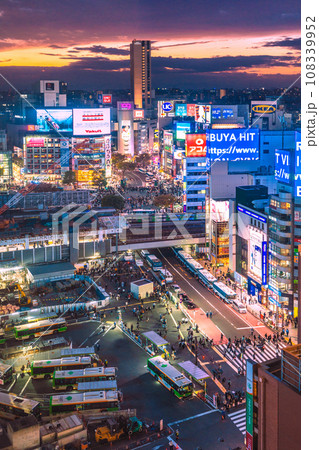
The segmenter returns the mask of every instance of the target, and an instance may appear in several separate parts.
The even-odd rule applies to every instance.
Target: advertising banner
[[[234,116],[234,113],[232,108],[223,108],[223,117],[224,119],[231,118]]]
[[[250,394],[246,392],[246,431],[248,431],[252,436],[253,434],[253,395]]]
[[[262,278],[262,246],[263,236],[261,232],[257,230],[253,229],[249,229],[249,240],[248,244],[249,250],[248,258],[249,264],[249,271],[260,279]]]
[[[295,197],[301,197],[301,133],[299,132],[295,132],[295,142],[296,140],[295,156],[294,178],[295,183],[294,184],[294,191]]]
[[[289,184],[291,180],[291,152],[287,150],[281,150],[281,149],[275,151],[275,178],[276,180],[282,182],[287,183]]]
[[[164,146],[165,150],[172,152],[173,140],[173,133],[165,131],[164,132],[163,138],[164,140]]]
[[[29,147],[41,147],[45,146],[46,141],[47,140],[43,138],[31,137],[26,137],[26,146]]]
[[[267,285],[267,278],[268,280],[267,273],[267,266],[268,268],[267,261],[267,241],[263,241],[262,244],[262,283],[263,285]]]
[[[132,111],[134,108],[134,103],[132,102],[117,102],[117,109],[120,111]]]
[[[277,108],[277,102],[275,101],[251,101],[251,108],[252,116],[268,115],[271,114],[275,113]]]
[[[72,109],[61,109],[57,110],[51,109],[36,109],[37,120],[37,126],[39,132],[48,132],[52,131],[67,132],[72,133]]]
[[[110,134],[111,131],[110,126],[110,108],[99,108],[95,109],[93,108],[91,109],[73,109],[73,135],[78,136],[97,135]]]
[[[195,105],[195,121],[198,123],[210,123],[211,121],[211,105]]]
[[[189,123],[181,122],[177,122],[176,125],[176,139],[179,140],[185,140],[186,133],[189,133],[191,130],[191,124]]]
[[[195,115],[196,105],[194,104],[187,104],[187,116],[192,117],[196,116]]]
[[[60,144],[60,166],[62,170],[69,170],[70,155],[69,146],[69,140],[67,139],[61,139]]]
[[[134,110],[133,115],[134,119],[144,119],[144,110],[140,109],[142,110]]]
[[[131,145],[131,139],[133,131],[132,129],[132,125],[130,120],[122,120],[121,125],[120,135],[123,147],[123,152],[126,154],[132,154]],[[133,152],[134,154],[134,149]]]
[[[212,119],[221,119],[222,117],[221,108],[212,107]]]
[[[229,220],[229,201],[217,201],[213,199],[211,199],[211,204],[212,220],[216,222],[224,222]]]
[[[179,117],[187,116],[187,104],[175,104],[175,115]]]
[[[246,450],[253,450],[253,438],[251,434],[246,431]]]
[[[112,174],[112,170],[111,159],[112,155],[111,150],[111,136],[106,136],[104,137],[105,141],[105,176],[106,178],[110,178]]]
[[[186,141],[185,145],[186,155],[188,157],[206,157],[206,134],[201,133],[203,134],[186,134]]]
[[[174,101],[158,101],[158,115],[159,119],[161,116],[162,118],[167,117],[173,117],[175,116]]]
[[[252,160],[259,160],[259,129],[247,129],[249,130],[235,129],[230,130],[228,129],[223,130],[219,129],[208,129],[206,132],[207,152],[207,156],[210,161],[216,161],[214,160],[225,161]]]
[[[105,104],[112,104],[112,94],[103,94],[102,99],[102,103]]]

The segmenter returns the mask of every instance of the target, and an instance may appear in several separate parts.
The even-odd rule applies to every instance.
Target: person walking
[[[286,335],[288,338],[289,334],[289,330],[290,329],[286,328]]]

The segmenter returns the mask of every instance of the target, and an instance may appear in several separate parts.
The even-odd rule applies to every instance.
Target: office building
[[[133,40],[130,46],[130,61],[131,83],[131,93],[135,108],[140,109],[149,108],[151,104],[151,41],[137,40]]]

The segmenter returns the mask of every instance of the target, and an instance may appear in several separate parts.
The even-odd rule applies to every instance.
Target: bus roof
[[[52,319],[43,320],[36,322],[26,324],[13,327],[16,329],[14,330],[20,331],[26,329],[30,329],[48,326],[55,324],[64,324],[66,323],[65,319],[61,318],[57,318],[57,319],[50,320]]]
[[[156,256],[152,254],[148,254],[147,256],[146,254],[146,258],[152,260],[159,260]]]
[[[88,367],[90,368],[80,369],[71,370],[55,371],[54,373],[54,377],[55,379],[60,378],[73,378],[89,376],[97,376],[102,375],[115,376],[115,368],[113,367]]]
[[[84,348],[66,348],[61,350],[61,357],[75,356],[79,356],[92,355],[96,353],[94,347],[86,347]]]
[[[217,280],[207,269],[203,269],[200,271],[200,275],[201,274],[208,280],[212,282],[217,281]]]
[[[230,288],[223,283],[221,282],[214,282],[215,286],[219,287],[225,294],[230,295],[236,295],[236,293]]]
[[[84,363],[90,364],[91,362],[91,357],[85,356],[83,357],[73,357],[63,358],[48,360],[37,360],[32,362],[33,367],[41,367],[56,366],[70,364],[79,364]]]
[[[88,391],[93,390],[97,391],[106,390],[117,390],[117,381],[115,380],[106,380],[102,381],[84,382],[82,382],[78,383],[77,391]]]
[[[167,361],[162,358],[163,357],[157,356],[152,358],[151,358],[147,361],[149,361],[155,365],[158,369],[164,373],[174,382],[179,386],[184,386],[190,383],[191,383],[191,381],[181,373]]]
[[[0,360],[0,377],[5,373],[11,368],[12,370],[12,365],[4,363],[4,361]]]
[[[191,258],[189,259],[187,259],[187,263],[191,265],[196,269],[203,269],[203,267],[200,263],[195,260]]]
[[[52,405],[66,404],[89,403],[94,403],[94,402],[98,403],[104,401],[111,401],[118,400],[118,391],[93,391],[91,392],[86,392],[73,394],[59,395],[51,396],[50,400]]]
[[[10,406],[10,405],[20,409],[30,411],[38,405],[39,405],[39,402],[35,401],[35,400],[19,397],[13,394],[9,393],[0,392],[0,404],[2,404]]]
[[[186,259],[192,259],[192,257],[185,251],[182,250],[178,252],[180,255]]]

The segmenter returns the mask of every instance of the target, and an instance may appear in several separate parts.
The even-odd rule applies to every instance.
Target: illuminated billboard
[[[211,199],[211,216],[213,221],[218,222],[225,222],[229,220],[229,201],[217,201],[213,199]]]
[[[31,147],[42,147],[46,145],[47,140],[43,138],[33,137],[26,137],[26,146],[30,148]]]
[[[138,110],[134,110],[133,115],[134,119],[144,119],[144,110],[142,109]]]
[[[249,129],[245,130],[241,129],[227,129],[223,130],[217,129],[210,129],[206,131],[207,154],[208,164],[209,166],[209,161],[213,161],[217,160],[222,161],[259,160],[259,129]]]
[[[196,105],[194,104],[187,104],[187,116],[191,117],[195,117],[195,115]]]
[[[103,94],[102,96],[102,100],[103,104],[112,104],[112,94]]]
[[[295,197],[301,197],[301,133],[299,132],[295,132],[295,136],[296,146],[295,151],[294,172],[294,191]]]
[[[279,149],[281,150],[276,150],[275,155],[275,179],[280,182],[288,183],[288,185],[291,181],[291,155],[290,151],[286,150],[283,150]]]
[[[112,173],[112,168],[111,159],[112,155],[111,148],[111,136],[106,136],[104,137],[105,143],[105,177],[107,178],[111,177]]]
[[[260,230],[250,228],[249,231],[248,254],[248,259],[249,271],[260,279],[262,278],[262,252],[263,234]]]
[[[132,124],[130,120],[122,120],[120,134],[123,148],[123,152],[126,154],[131,154],[131,141],[132,135],[134,132],[132,129]]]
[[[164,146],[165,150],[169,150],[170,152],[172,151],[173,143],[173,134],[171,132],[165,131],[164,132],[163,138],[164,140]]]
[[[95,109],[73,109],[73,135],[78,136],[99,135],[110,134],[111,131],[110,126],[110,108],[99,108]]]
[[[206,134],[202,133],[203,134],[187,134],[186,137],[185,147],[186,151],[186,156],[189,157],[206,157]]]
[[[175,116],[174,101],[158,101],[158,117],[161,118],[169,117],[173,117]]]
[[[212,107],[212,119],[221,119],[222,117],[221,109],[220,107],[216,108],[217,107]]]
[[[37,130],[40,132],[51,132],[49,131],[67,132],[72,133],[72,109],[36,109]]]
[[[175,104],[175,115],[180,117],[187,116],[187,104]]]
[[[252,101],[251,104],[251,111],[253,116],[267,115],[275,113],[277,108],[277,101]]]
[[[60,166],[62,171],[66,171],[69,170],[70,157],[69,140],[70,139],[61,139],[60,144]]]
[[[191,125],[190,123],[182,122],[177,122],[176,125],[176,139],[179,140],[185,140],[186,133],[189,133],[191,130]]]
[[[198,123],[210,123],[211,121],[211,105],[195,105],[195,121]]]

